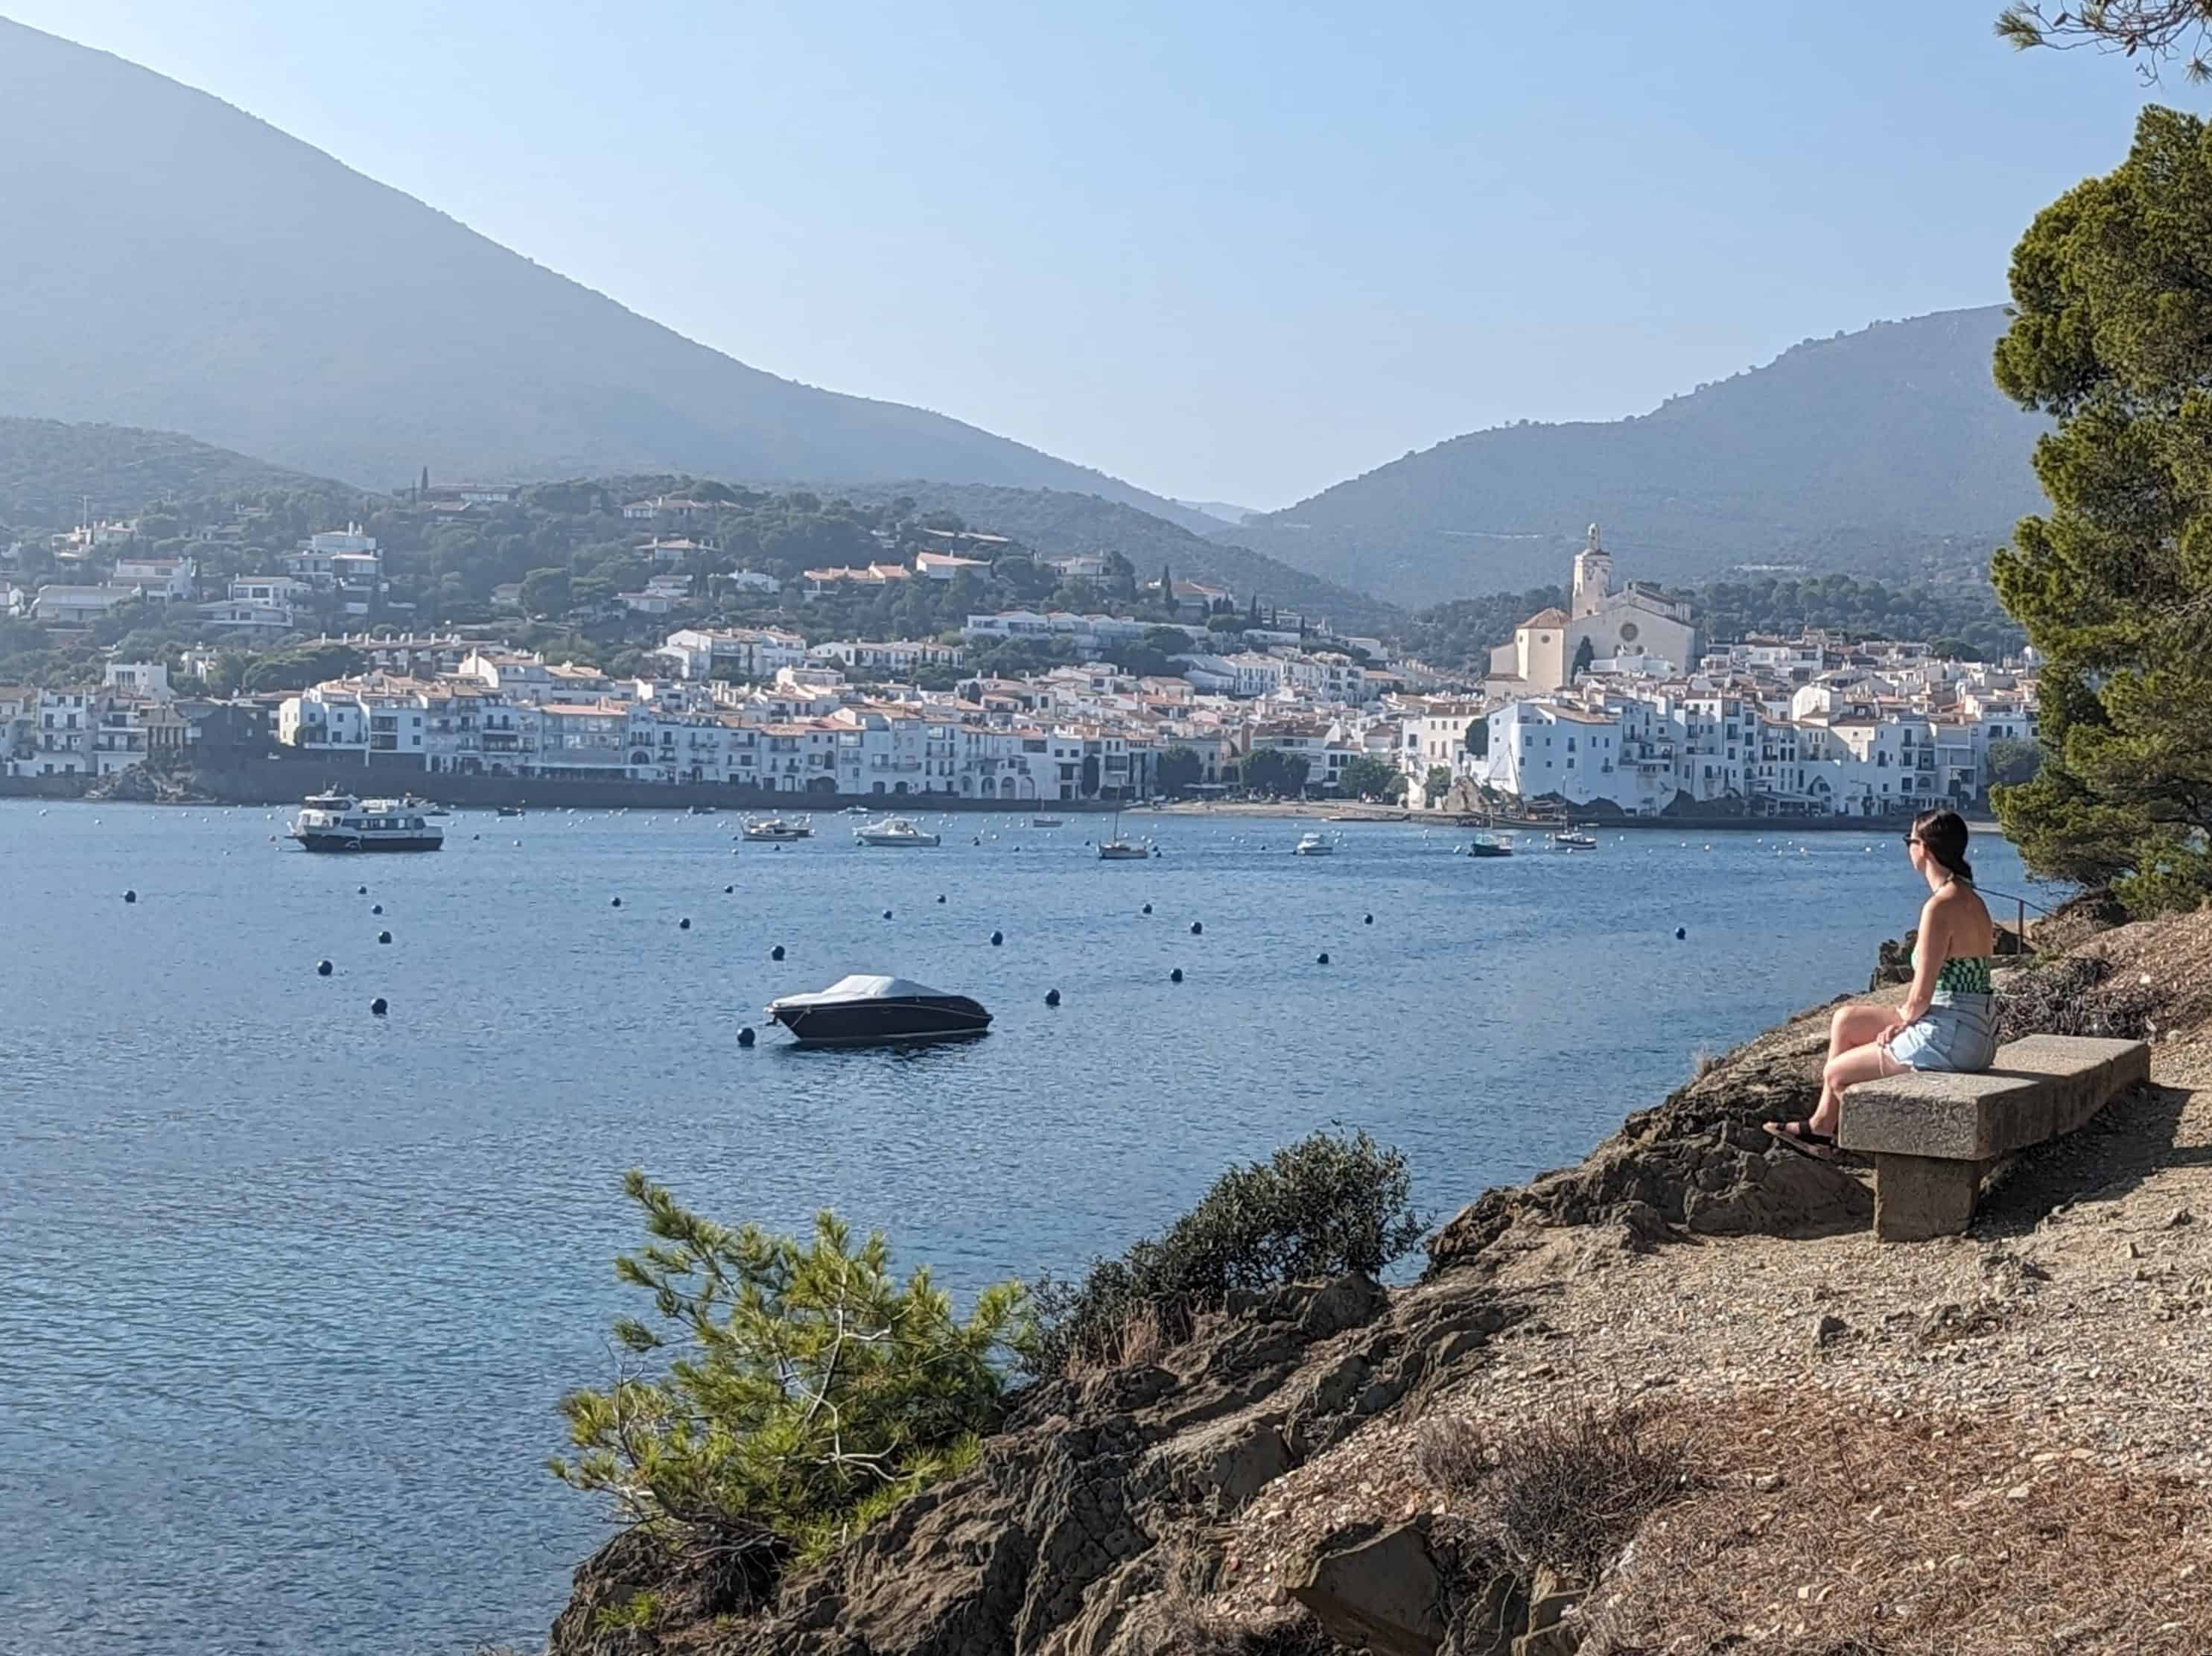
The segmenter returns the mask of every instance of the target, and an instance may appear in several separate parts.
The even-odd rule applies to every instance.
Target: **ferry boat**
[[[1511,836],[1501,836],[1486,833],[1477,833],[1466,849],[1468,856],[1480,858],[1495,858],[1510,856],[1515,853]]]
[[[780,997],[768,1003],[769,1017],[787,1028],[800,1045],[853,1045],[894,1044],[977,1035],[988,1031],[993,1014],[970,997],[945,993],[912,981],[885,976],[853,975],[822,991]]]
[[[421,807],[391,799],[359,799],[349,795],[332,792],[307,797],[288,832],[309,852],[432,851],[441,849],[445,830],[428,819]]]
[[[864,846],[921,848],[935,848],[942,843],[939,834],[921,831],[908,819],[896,817],[857,827],[854,831],[856,842]]]
[[[1310,831],[1304,833],[1293,848],[1293,855],[1303,856],[1319,856],[1333,855],[1335,847],[1325,836],[1317,831]]]
[[[800,840],[813,836],[812,826],[806,822],[778,817],[748,821],[742,829],[741,838],[750,842],[781,843]]]

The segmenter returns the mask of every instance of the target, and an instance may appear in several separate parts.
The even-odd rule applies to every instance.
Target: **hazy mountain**
[[[1255,509],[1223,502],[1189,500],[1177,498],[1174,504],[1231,526],[1240,525],[1248,518],[1256,514]]]
[[[159,499],[200,495],[232,495],[269,490],[320,490],[351,494],[350,486],[303,474],[177,434],[130,427],[0,417],[0,524],[19,521],[52,524],[74,521],[87,502],[94,515],[125,516]]]
[[[1622,576],[1686,581],[1761,563],[1904,575],[1985,557],[2039,498],[2028,461],[2041,423],[2003,399],[1990,380],[1991,346],[2005,325],[2002,307],[1942,313],[1799,344],[1770,364],[1676,397],[1646,415],[1607,423],[1516,425],[1459,436],[1223,533],[1306,569],[1408,605],[1553,582],[1589,521],[1598,521]]]
[[[775,377],[677,335],[210,96],[117,58],[0,19],[0,216],[8,224],[0,333],[0,412],[178,429],[303,470],[392,488],[416,476],[512,478],[665,470],[768,478],[913,477],[1094,492],[1200,528],[1210,521],[1126,484],[933,412],[824,391]]]
[[[1041,552],[1051,554],[1119,551],[1135,563],[1141,580],[1153,581],[1165,565],[1175,578],[1231,588],[1243,602],[1257,596],[1261,603],[1330,620],[1350,632],[1386,628],[1403,618],[1391,605],[1229,541],[1203,538],[1158,517],[1091,495],[910,481],[895,485],[866,485],[835,490],[865,502],[904,494],[925,509],[955,512],[973,528],[1005,534]]]

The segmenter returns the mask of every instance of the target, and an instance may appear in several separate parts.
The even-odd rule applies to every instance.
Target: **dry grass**
[[[1126,1367],[1141,1367],[1158,1363],[1182,1338],[1188,1337],[1188,1329],[1178,1336],[1158,1306],[1147,1302],[1123,1318],[1103,1349],[1085,1345],[1073,1349],[1062,1372],[1066,1379],[1079,1379]]]
[[[2140,1656],[2197,1656],[2212,1648],[2212,1512],[2202,1484],[2143,1474],[2121,1475],[2086,1458],[2049,1452],[2023,1462],[2003,1431],[1981,1432],[1958,1417],[1876,1417],[1805,1391],[1749,1394],[1653,1417],[1649,1428],[1680,1446],[1686,1458],[1686,1493],[1650,1517],[1590,1604],[1583,1656],[1711,1652],[1747,1642],[1776,1656],[2032,1656],[2112,1652]]]
[[[1487,1433],[1463,1420],[1441,1416],[1425,1422],[1414,1445],[1415,1463],[1423,1478],[1444,1496],[1462,1527],[1462,1547],[1476,1557],[1486,1555],[1524,1582],[1546,1564],[1584,1581],[1601,1576],[1650,1514],[1686,1493],[1686,1464],[1679,1430],[1656,1428],[1645,1412],[1633,1406],[1601,1407],[1582,1400],[1505,1433]]]
[[[2112,969],[2108,982],[2128,981],[2156,995],[2160,1003],[2155,1020],[2161,1032],[2186,1033],[2212,1026],[2212,907],[2197,913],[2136,923],[2099,935],[2082,947],[2079,955],[2103,962]]]
[[[2005,975],[1999,980],[1996,1001],[2001,1043],[2036,1033],[2138,1039],[2154,1035],[2170,994],[2150,973],[2119,971],[2104,959],[2075,955]]]

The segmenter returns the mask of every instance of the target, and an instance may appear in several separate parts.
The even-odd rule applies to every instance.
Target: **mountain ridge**
[[[1454,437],[1344,481],[1279,511],[1249,517],[1232,532],[1241,543],[1310,571],[1411,606],[1555,580],[1590,520],[1599,521],[1625,575],[1675,581],[1709,578],[1747,563],[1772,562],[1857,570],[1944,568],[1982,559],[2040,499],[2029,460],[2042,421],[2007,402],[1990,378],[1990,353],[2005,323],[2002,305],[1927,314],[1798,344],[1765,364],[1668,399],[1650,411],[1611,422],[1518,423]]]
[[[0,334],[0,413],[176,430],[310,473],[388,489],[428,464],[442,474],[525,478],[663,470],[785,480],[832,475],[886,480],[908,476],[1098,494],[1192,529],[1211,521],[1147,490],[945,415],[786,381],[675,332],[222,100],[119,58],[0,18],[0,200],[15,222],[39,227],[11,251],[9,284],[17,326]]]

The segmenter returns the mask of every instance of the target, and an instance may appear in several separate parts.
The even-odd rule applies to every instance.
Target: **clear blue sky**
[[[203,88],[644,314],[756,365],[814,384],[933,407],[1164,492],[1271,508],[1453,434],[1516,418],[1612,418],[1842,327],[2003,298],[2008,251],[2035,210],[2064,187],[2118,161],[2144,92],[2123,64],[2083,53],[2016,55],[1990,33],[1998,0],[1838,6],[1803,0],[1606,0],[1583,6],[1150,0],[1029,1],[455,0],[0,0],[8,14]],[[2171,77],[2160,97],[2200,108],[2205,95]]]

